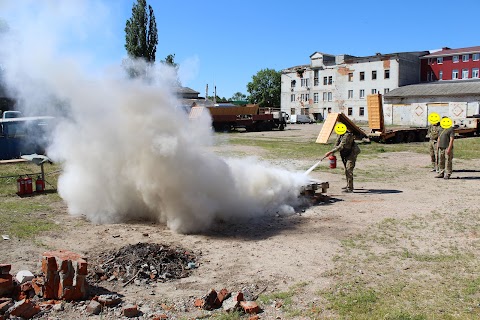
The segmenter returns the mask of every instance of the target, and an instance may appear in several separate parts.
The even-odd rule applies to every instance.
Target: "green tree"
[[[155,63],[156,48],[158,41],[157,28],[153,8],[148,4],[148,13],[146,0],[137,0],[136,5],[134,2],[132,9],[132,15],[130,19],[126,21],[125,34],[126,44],[125,42],[125,47],[130,59],[141,59],[148,63],[147,65]],[[128,72],[133,76],[137,76],[142,74],[142,71],[134,70],[131,63],[127,63]]]
[[[259,71],[256,75],[252,76],[252,81],[247,84],[247,90],[250,94],[249,98],[249,102],[257,104],[261,107],[280,107],[281,85],[281,72],[266,68]]]
[[[247,96],[244,94],[240,92],[236,92],[231,98],[230,100],[233,101],[238,101],[247,100]]]
[[[176,64],[174,60],[175,58],[175,54],[170,54],[165,58],[166,59],[161,61],[162,63],[171,67],[175,70],[176,79],[174,84],[177,86],[181,86],[181,83],[179,78],[178,77],[178,70],[179,66],[177,62]]]

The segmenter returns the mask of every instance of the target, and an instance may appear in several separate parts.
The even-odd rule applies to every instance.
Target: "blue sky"
[[[248,94],[246,85],[259,70],[267,68],[279,70],[297,65],[308,64],[310,55],[317,51],[332,54],[349,54],[359,56],[373,55],[378,52],[387,53],[438,49],[445,46],[456,48],[480,45],[478,14],[480,10],[480,0],[448,1],[413,0],[395,1],[365,0],[325,1],[312,0],[294,1],[253,0],[207,1],[172,1],[146,0],[154,9],[158,31],[157,61],[164,59],[168,54],[175,54],[175,61],[182,66],[182,84],[200,92],[203,97],[208,83],[210,96],[215,85],[219,96],[229,98],[237,91]],[[93,70],[119,64],[126,55],[124,29],[126,20],[130,18],[134,0],[48,0],[37,1],[21,0],[14,1],[0,0],[0,15],[13,29],[22,28],[19,21],[28,21],[61,38],[59,49],[62,53],[83,57],[87,61],[84,66]],[[55,19],[45,18],[48,11],[60,12],[64,17]]]

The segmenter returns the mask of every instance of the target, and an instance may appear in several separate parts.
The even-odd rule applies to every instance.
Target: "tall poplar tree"
[[[142,59],[149,64],[153,64],[155,62],[156,48],[158,41],[157,29],[155,17],[152,6],[148,5],[148,12],[147,9],[147,4],[146,0],[137,0],[136,5],[134,2],[132,9],[132,15],[130,19],[126,21],[125,36],[126,41],[125,46],[127,52],[130,58]],[[139,74],[129,67],[129,73],[133,76],[138,76]]]

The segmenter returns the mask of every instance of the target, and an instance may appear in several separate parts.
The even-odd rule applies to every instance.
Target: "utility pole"
[[[216,86],[214,86],[214,102],[213,100],[215,106],[216,102]]]

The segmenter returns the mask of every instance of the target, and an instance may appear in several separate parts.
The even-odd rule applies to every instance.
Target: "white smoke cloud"
[[[154,79],[148,85],[141,81],[133,81],[122,76],[121,67],[109,67],[102,77],[87,72],[78,57],[62,54],[57,49],[56,28],[38,28],[47,31],[43,36],[26,26],[12,38],[18,39],[1,50],[0,55],[4,62],[8,84],[21,97],[19,101],[25,108],[46,111],[47,106],[63,100],[68,106],[68,117],[58,116],[52,143],[48,150],[49,156],[64,166],[58,185],[59,194],[67,202],[69,212],[74,215],[83,215],[95,223],[108,223],[144,219],[165,223],[173,231],[185,233],[205,230],[217,219],[227,220],[276,213],[291,213],[299,201],[299,191],[309,180],[304,174],[286,171],[252,159],[221,158],[208,149],[215,142],[208,115],[191,122],[181,108],[168,84],[172,78],[172,71],[161,64],[150,72]],[[41,36],[45,37],[47,48],[42,47],[36,52],[32,51]],[[48,10],[44,10],[45,15],[33,21],[33,27],[48,20]],[[61,7],[62,13],[69,8],[75,10],[74,5]]]

